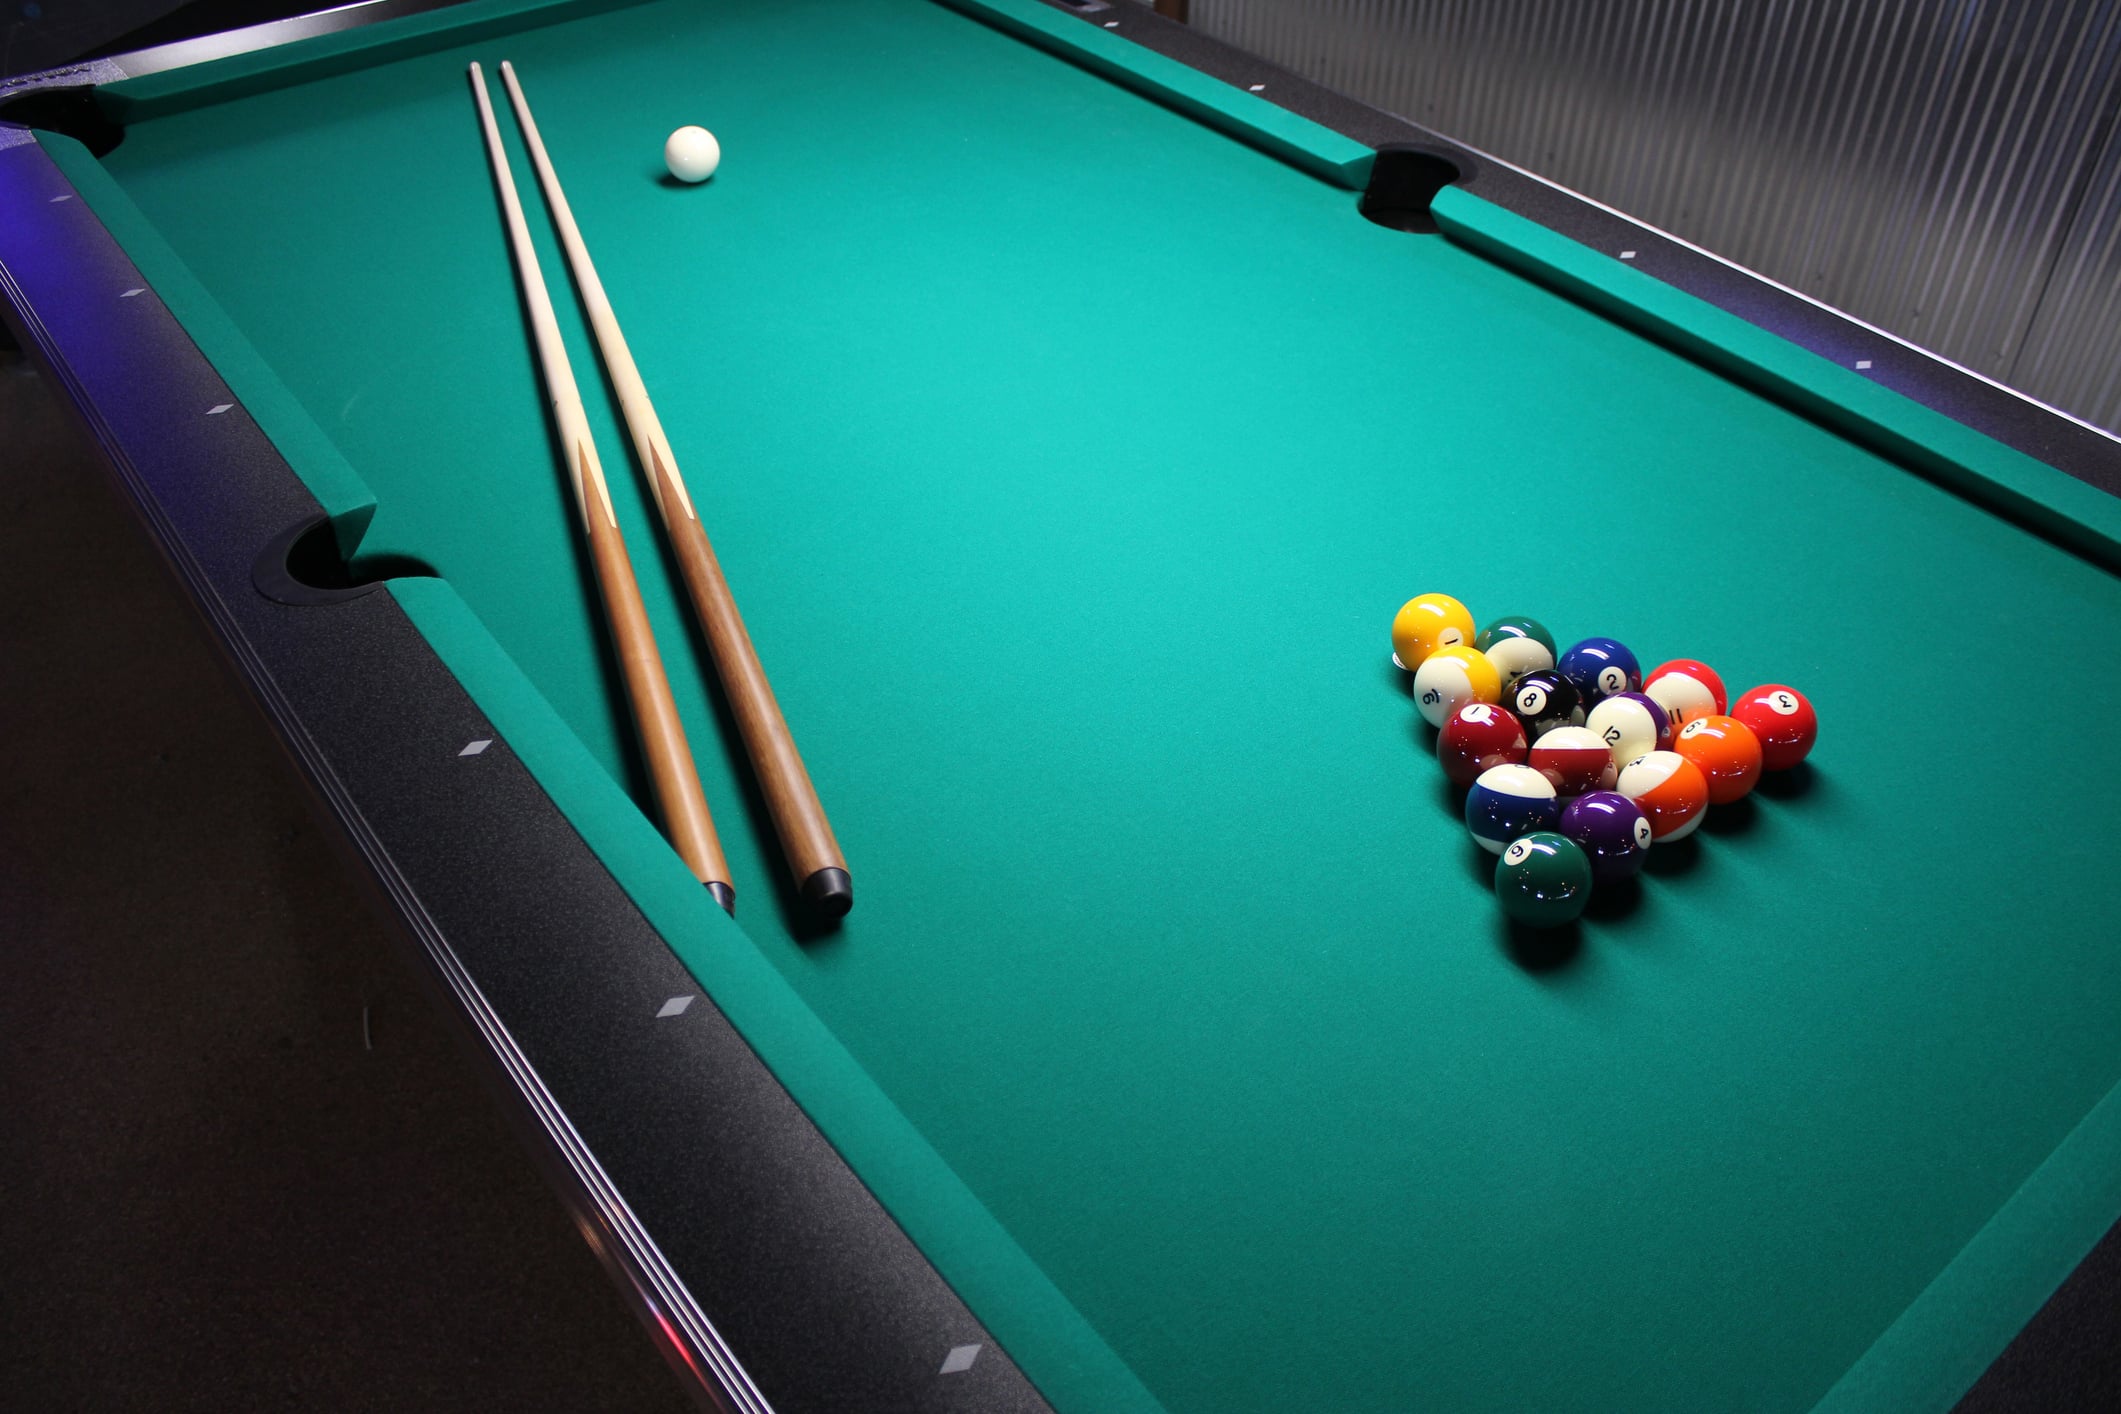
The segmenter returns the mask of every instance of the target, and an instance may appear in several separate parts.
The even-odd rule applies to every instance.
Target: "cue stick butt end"
[[[705,887],[711,896],[722,909],[733,917],[735,898],[733,887],[726,882],[715,881],[706,883]]]
[[[847,870],[836,867],[826,867],[816,871],[801,883],[800,892],[805,902],[815,913],[828,918],[837,919],[845,916],[851,909],[853,902],[851,878]]]

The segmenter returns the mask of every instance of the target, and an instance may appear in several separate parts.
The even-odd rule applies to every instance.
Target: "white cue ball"
[[[696,183],[706,180],[718,168],[721,152],[718,140],[703,127],[688,125],[675,130],[666,141],[664,152],[665,162],[672,175],[682,181]]]

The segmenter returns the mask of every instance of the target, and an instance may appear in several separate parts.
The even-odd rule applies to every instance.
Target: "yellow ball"
[[[1438,648],[1472,644],[1476,631],[1473,618],[1461,603],[1448,595],[1431,593],[1419,596],[1404,604],[1395,617],[1392,628],[1392,639],[1395,662],[1405,670],[1414,671]]]
[[[1418,709],[1431,727],[1439,728],[1460,707],[1474,702],[1499,703],[1503,678],[1493,663],[1480,651],[1460,644],[1435,649],[1415,672],[1412,688]]]

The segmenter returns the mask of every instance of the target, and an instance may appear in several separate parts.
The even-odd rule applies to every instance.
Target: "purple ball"
[[[1622,767],[1650,750],[1669,750],[1672,743],[1672,725],[1664,708],[1646,695],[1638,692],[1623,692],[1607,696],[1591,708],[1584,724],[1606,743],[1617,765]]]
[[[1579,844],[1590,859],[1595,884],[1604,886],[1631,878],[1639,873],[1652,843],[1651,826],[1644,812],[1632,799],[1613,791],[1593,791],[1576,798],[1561,813],[1557,832]]]

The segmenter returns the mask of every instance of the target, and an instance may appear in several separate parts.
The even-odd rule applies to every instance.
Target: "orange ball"
[[[1758,781],[1763,768],[1763,751],[1759,739],[1747,725],[1727,715],[1712,714],[1689,721],[1675,737],[1671,750],[1695,765],[1707,782],[1709,803],[1721,806],[1746,796]]]
[[[1652,750],[1622,768],[1615,789],[1636,803],[1648,820],[1656,843],[1676,842],[1695,831],[1704,816],[1709,803],[1706,779],[1694,764],[1670,750]]]

